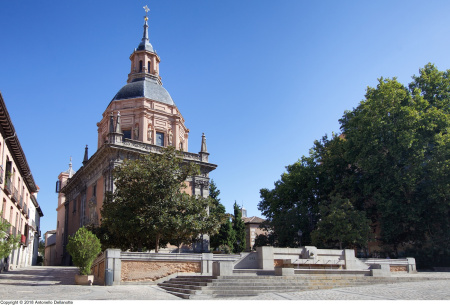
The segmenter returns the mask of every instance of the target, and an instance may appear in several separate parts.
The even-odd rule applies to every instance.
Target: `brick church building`
[[[160,153],[163,147],[172,146],[181,152],[185,162],[194,162],[200,166],[200,175],[189,178],[186,182],[189,194],[209,197],[209,173],[218,166],[209,162],[205,136],[202,135],[199,153],[188,153],[189,130],[185,125],[185,120],[168,92],[162,85],[159,66],[160,58],[149,42],[147,17],[145,17],[143,36],[141,41],[130,57],[131,66],[126,85],[121,88],[106,107],[101,119],[97,124],[98,130],[98,145],[97,150],[90,158],[86,146],[83,166],[74,172],[71,162],[67,171],[60,173],[57,184],[58,197],[56,235],[56,245],[54,249],[52,265],[70,265],[70,257],[65,250],[69,236],[73,235],[80,227],[90,224],[99,224],[101,219],[100,213],[105,193],[114,191],[115,186],[112,175],[113,168],[121,164],[124,159],[133,158],[140,154]],[[207,251],[209,247],[209,239],[206,235],[203,243],[195,245],[193,250],[200,252]]]

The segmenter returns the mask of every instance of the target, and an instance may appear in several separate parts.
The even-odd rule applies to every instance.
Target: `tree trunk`
[[[156,237],[155,252],[156,253],[160,252],[159,251],[159,246],[160,234],[157,234]]]

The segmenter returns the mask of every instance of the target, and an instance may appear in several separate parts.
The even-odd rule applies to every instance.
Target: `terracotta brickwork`
[[[121,279],[123,282],[134,281],[154,281],[158,279],[162,278],[175,273],[180,272],[201,273],[201,267],[200,262],[151,262],[129,261],[122,261]]]
[[[274,267],[284,267],[283,260],[281,259],[274,259]]]
[[[407,272],[407,266],[390,266],[390,271],[393,272]]]

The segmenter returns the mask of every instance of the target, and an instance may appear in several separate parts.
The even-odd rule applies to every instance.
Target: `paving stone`
[[[75,285],[74,276],[77,272],[77,268],[71,267],[32,267],[0,273],[0,300],[182,300],[177,297],[168,293],[155,285],[84,286]],[[228,300],[450,300],[450,272],[420,272],[416,274],[396,274],[392,277],[411,278],[412,281],[387,284],[380,283],[379,284],[321,290],[312,290],[282,293],[262,293],[256,296],[221,297]],[[211,297],[204,294],[204,298]]]

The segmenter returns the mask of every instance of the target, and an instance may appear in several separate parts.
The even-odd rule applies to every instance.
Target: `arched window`
[[[147,69],[148,73],[151,73],[151,68],[150,70],[151,65],[149,60],[148,62]]]
[[[142,72],[143,66],[143,62],[141,61],[143,60],[139,61],[139,72]]]

